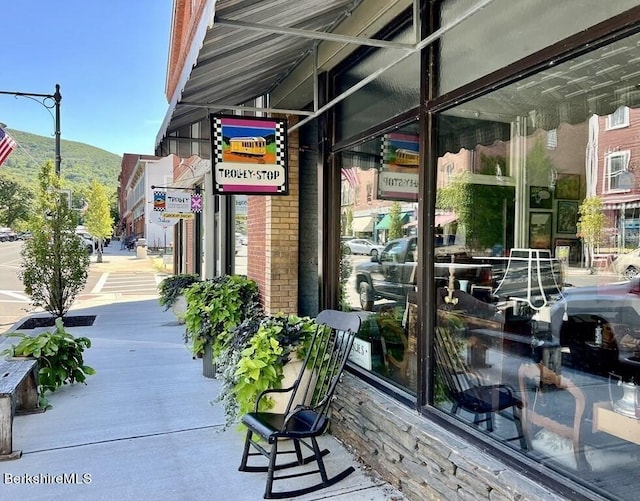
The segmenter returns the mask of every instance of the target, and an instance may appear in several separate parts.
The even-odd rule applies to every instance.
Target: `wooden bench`
[[[17,414],[27,414],[44,411],[39,405],[37,378],[38,364],[36,359],[12,359],[8,360],[0,360],[0,460],[9,460],[21,458],[22,451],[13,451],[12,442],[12,434],[13,416]]]

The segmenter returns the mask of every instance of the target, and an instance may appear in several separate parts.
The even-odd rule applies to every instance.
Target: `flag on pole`
[[[0,127],[0,164],[1,166],[6,159],[14,149],[16,145],[16,143],[14,139]]]
[[[359,179],[355,168],[341,168],[341,178],[346,180],[349,184],[351,188],[355,188],[355,187],[359,186]]]

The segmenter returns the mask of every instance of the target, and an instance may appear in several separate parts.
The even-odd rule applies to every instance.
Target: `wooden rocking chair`
[[[480,423],[486,423],[487,432],[493,432],[493,414],[508,409],[512,409],[512,418],[516,428],[517,436],[506,440],[519,440],[521,448],[527,450],[527,445],[523,431],[521,417],[522,401],[517,397],[515,389],[506,384],[486,384],[481,377],[473,371],[462,357],[453,333],[449,327],[437,326],[435,330],[436,334],[435,352],[437,364],[437,372],[445,388],[446,392],[453,402],[451,411],[454,415],[461,409],[473,414],[473,424],[479,427]]]
[[[241,421],[248,429],[241,464],[238,470],[249,472],[268,472],[264,498],[268,499],[298,496],[330,486],[345,478],[355,470],[352,466],[329,479],[322,458],[330,451],[320,450],[316,438],[327,430],[329,423],[328,411],[333,394],[350,352],[355,335],[360,327],[360,318],[354,313],[348,313],[332,310],[324,310],[315,318],[318,326],[301,370],[294,385],[289,388],[267,390],[259,395],[254,412],[243,415]],[[258,412],[260,399],[270,393],[290,393],[288,405],[283,413]],[[320,482],[300,489],[273,492],[273,482],[313,474],[320,474]],[[276,471],[308,464],[316,461],[317,469],[285,475],[275,475]],[[250,457],[261,455],[268,459],[268,466],[251,466],[247,464]],[[295,454],[296,459],[286,463],[277,463],[278,455]],[[291,441],[294,449],[278,450],[283,441]],[[301,445],[312,451],[311,455],[303,458]],[[304,377],[305,367],[312,375]],[[257,452],[250,452],[252,446]]]

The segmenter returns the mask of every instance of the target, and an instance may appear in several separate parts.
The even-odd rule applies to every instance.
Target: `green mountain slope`
[[[118,177],[120,173],[122,157],[98,148],[82,143],[62,139],[60,148],[61,152],[61,174],[64,186],[69,187],[89,185],[94,179],[112,191],[118,187]],[[5,175],[29,186],[35,186],[40,166],[47,160],[55,161],[55,137],[46,137],[16,130],[6,129],[16,141],[18,145],[0,168],[0,174]]]

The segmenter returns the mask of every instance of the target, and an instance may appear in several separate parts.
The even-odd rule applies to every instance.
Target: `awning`
[[[621,195],[614,197],[603,197],[602,201],[604,210],[621,209],[623,205],[627,208],[640,208],[640,196],[637,194],[627,194],[625,195]]]
[[[435,220],[434,222],[435,226],[444,226],[453,222],[457,220],[457,216],[454,214],[443,214],[441,215],[437,215],[435,216]]]
[[[354,218],[352,222],[352,228],[353,232],[372,232],[374,227],[374,218],[370,216],[364,217]]]
[[[349,0],[204,0],[200,18],[187,50],[182,70],[175,82],[168,82],[169,107],[156,138],[156,146],[168,135],[176,134],[179,129],[204,118],[210,113],[250,109],[243,106],[259,96],[272,94],[289,76],[301,86],[295,98],[289,97],[290,88],[281,90],[288,104],[301,109],[279,109],[270,111],[305,116],[313,115],[306,107],[315,97],[312,83],[314,48],[319,44],[317,57],[318,71],[329,71],[359,45],[379,47],[390,47],[399,52],[398,61],[418,51],[424,46],[369,38],[363,33],[376,33],[410,4],[407,0],[388,0],[384,2],[368,2]],[[176,44],[175,50],[186,49]],[[172,35],[178,37],[184,34],[180,32]]]
[[[391,221],[391,216],[388,212],[376,225],[376,229],[379,230],[385,230],[389,229]],[[401,214],[401,219],[402,223],[406,222],[409,218],[410,216],[411,215],[407,212]]]

